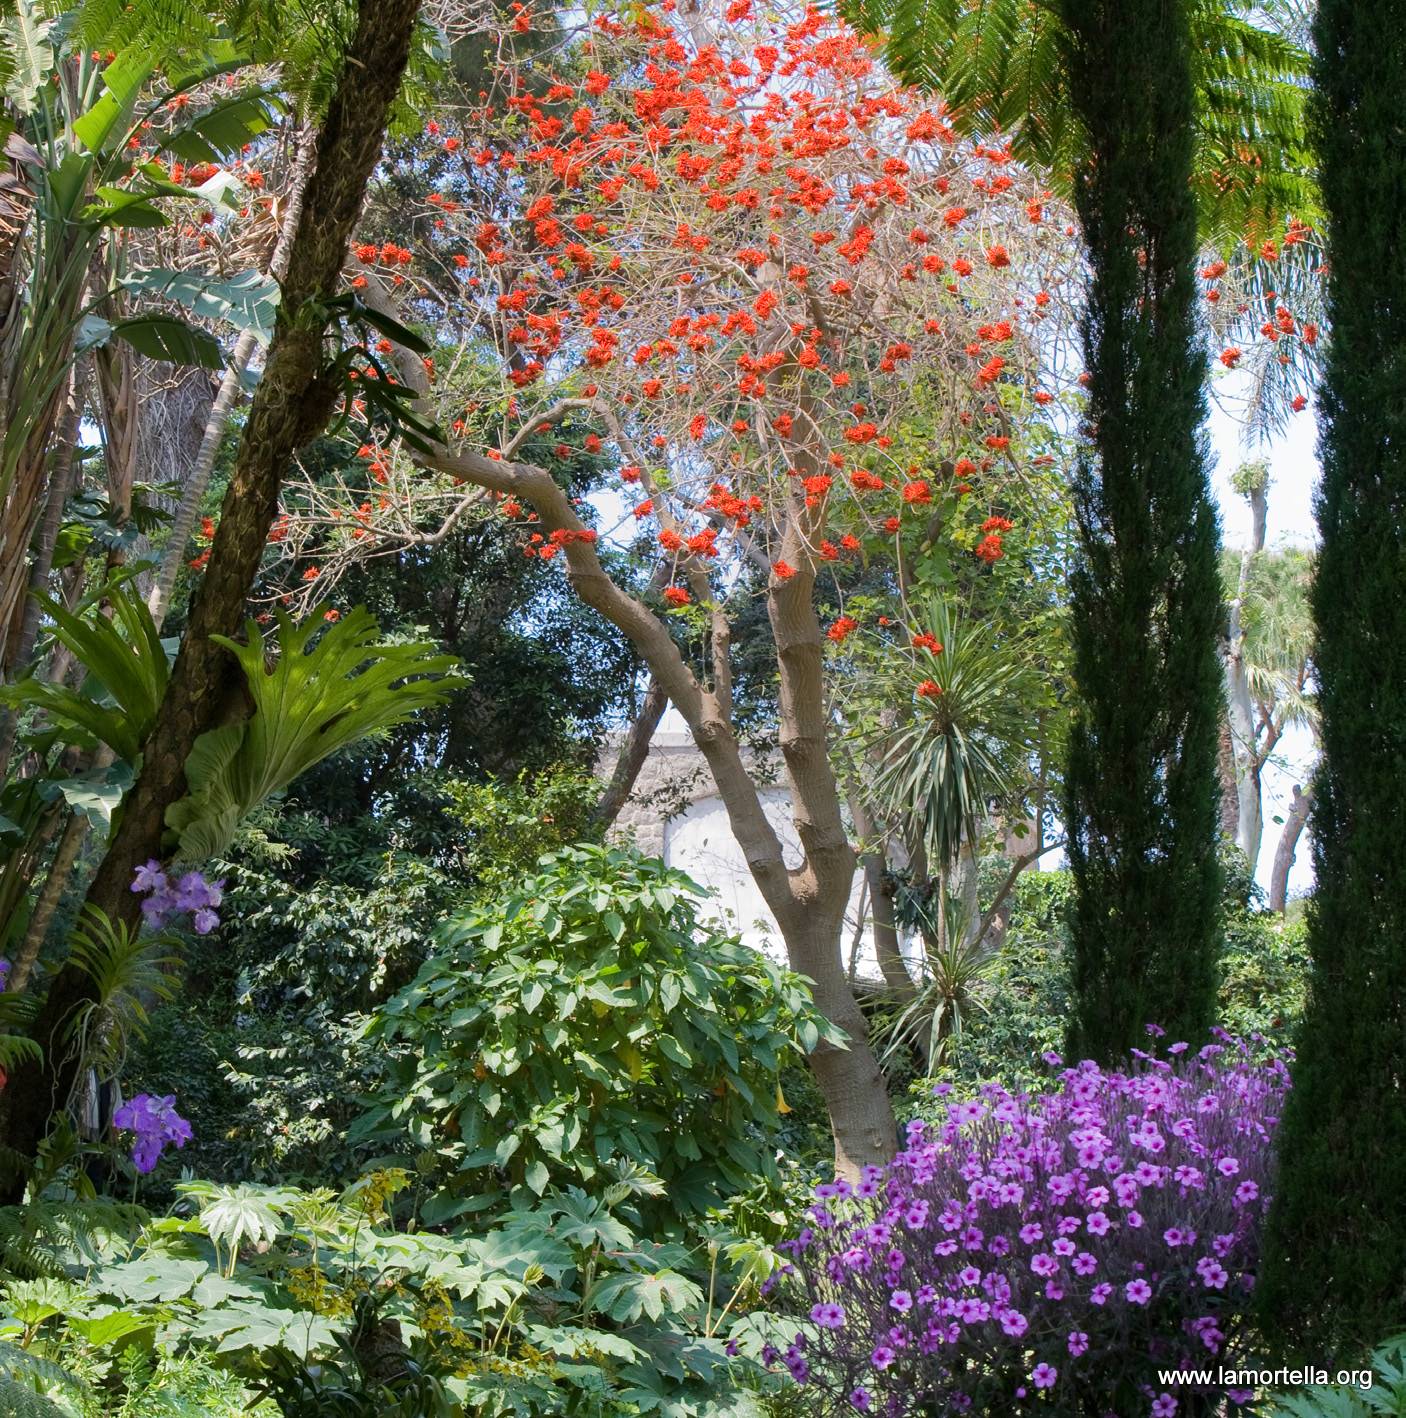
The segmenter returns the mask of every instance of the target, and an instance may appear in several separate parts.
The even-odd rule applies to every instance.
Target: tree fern
[[[940,93],[951,108],[953,124],[964,133],[1008,136],[1017,157],[1048,170],[1054,187],[1067,197],[1084,147],[1069,94],[1066,35],[1050,0],[985,0],[974,6],[963,0],[848,0],[844,10],[859,29],[884,37],[886,61],[903,80]],[[1309,56],[1291,37],[1262,23],[1263,7],[1240,0],[1197,0],[1191,11],[1197,137],[1192,172],[1203,240],[1224,248],[1251,230],[1278,226],[1289,213],[1315,221],[1320,209],[1311,179],[1304,121]]]

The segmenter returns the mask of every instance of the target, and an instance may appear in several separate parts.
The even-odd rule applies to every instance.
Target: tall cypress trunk
[[[125,799],[122,816],[86,898],[115,922],[137,923],[140,903],[129,888],[138,863],[160,855],[166,809],[185,793],[184,764],[198,736],[216,724],[233,688],[234,663],[212,638],[237,634],[276,512],[280,488],[291,457],[327,424],[337,390],[324,371],[325,317],[319,305],[334,294],[409,53],[419,0],[361,0],[355,32],[344,58],[343,70],[319,134],[315,166],[290,255],[277,322],[261,382],[250,407],[209,561],[154,729],[144,747],[141,773]],[[69,1098],[78,1063],[61,1044],[67,1023],[92,996],[93,982],[71,962],[54,979],[32,1032],[46,1052],[44,1065],[17,1069],[0,1098],[0,1125],[6,1146],[23,1159],[33,1156],[53,1110]],[[12,1170],[0,1194],[11,1201],[23,1192],[23,1177]]]
[[[1216,516],[1210,499],[1203,434],[1205,361],[1195,320],[1196,213],[1191,183],[1195,109],[1184,0],[1061,0],[1069,35],[1072,101],[1087,140],[1087,156],[1076,176],[1076,203],[1086,236],[1091,279],[1082,333],[1088,384],[1086,439],[1074,491],[1079,549],[1071,581],[1075,667],[1080,700],[1071,734],[1064,809],[1076,896],[1072,917],[1075,1001],[1069,1044],[1074,1054],[1111,1062],[1144,1040],[1145,1025],[1159,1022],[1181,1039],[1201,1037],[1212,1022],[1218,945],[1217,740],[1221,679],[1217,650],[1221,610]]]
[[[1315,25],[1315,95],[1311,112],[1330,236],[1327,310],[1332,335],[1320,397],[1322,482],[1316,509],[1321,542],[1313,591],[1322,755],[1311,808],[1316,891],[1309,910],[1310,1004],[1300,1033],[1294,1083],[1281,1128],[1282,1173],[1269,1219],[1265,1275],[1257,1291],[1268,1330],[1298,1353],[1355,1357],[1400,1329],[1406,1306],[1406,783],[1406,316],[1400,294],[1406,275],[1406,133],[1399,110],[1406,85],[1406,26],[1396,0],[1320,0]]]

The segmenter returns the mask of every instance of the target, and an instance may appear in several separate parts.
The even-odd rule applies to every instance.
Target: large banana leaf
[[[377,624],[363,606],[326,628],[316,615],[299,628],[283,613],[278,614],[275,658],[255,621],[247,622],[245,643],[217,637],[236,657],[244,670],[255,711],[247,721],[222,727],[201,736],[185,766],[190,795],[167,810],[166,824],[178,834],[178,857],[194,861],[217,855],[228,845],[240,821],[251,809],[327,756],[356,740],[382,731],[443,700],[463,681],[451,673],[458,661],[423,644],[381,643]],[[324,632],[315,645],[309,645],[317,631]]]

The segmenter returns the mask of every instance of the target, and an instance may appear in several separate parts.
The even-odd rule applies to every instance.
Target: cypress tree
[[[1204,431],[1206,362],[1196,319],[1197,212],[1190,183],[1195,129],[1188,18],[1183,0],[1061,0],[1070,46],[1070,90],[1088,148],[1076,176],[1076,202],[1088,246],[1090,285],[1082,332],[1088,391],[1086,440],[1074,487],[1079,549],[1071,575],[1074,662],[1079,694],[1066,774],[1065,819],[1076,893],[1072,916],[1075,1001],[1068,1046],[1076,1056],[1112,1061],[1146,1040],[1144,1025],[1157,1022],[1178,1038],[1195,1039],[1213,1023],[1219,929],[1217,734],[1222,680],[1215,647],[1221,618],[1217,519],[1210,499]]]
[[[1315,24],[1315,90],[1310,116],[1331,240],[1327,306],[1332,333],[1319,403],[1322,480],[1316,510],[1322,543],[1313,595],[1317,632],[1315,661],[1322,721],[1322,756],[1311,817],[1316,890],[1310,909],[1311,983],[1291,1095],[1280,1131],[1281,1175],[1269,1222],[1265,1273],[1259,1290],[1266,1330],[1322,1356],[1359,1352],[1406,1327],[1406,301],[1406,137],[1400,106],[1406,87],[1406,17],[1398,0],[1321,0]]]

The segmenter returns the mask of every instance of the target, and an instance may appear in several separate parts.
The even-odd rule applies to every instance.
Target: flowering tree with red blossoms
[[[989,565],[1002,557],[1033,439],[1057,390],[1038,372],[1065,369],[1052,320],[1073,261],[1072,229],[1003,145],[958,140],[938,103],[894,85],[856,34],[814,8],[764,20],[740,0],[709,17],[664,6],[601,19],[563,56],[564,77],[531,90],[511,73],[459,134],[430,129],[436,148],[432,255],[455,286],[417,281],[414,258],[397,245],[359,246],[353,280],[370,304],[421,310],[453,338],[458,357],[441,369],[383,341],[379,374],[411,385],[448,439],[361,447],[364,481],[305,487],[290,508],[289,537],[318,546],[313,596],[352,560],[442,540],[463,517],[497,515],[529,555],[560,562],[574,591],[628,637],[703,752],[756,885],[776,919],[793,967],[811,977],[820,1009],[850,1036],[848,1050],[820,1045],[812,1061],[829,1109],[842,1171],[887,1159],[897,1142],[891,1109],[842,960],[841,931],[857,862],[831,751],[835,689],[864,614],[843,604],[855,568],[881,569],[892,596],[889,642],[912,666],[911,714],[927,713],[942,692],[942,648],[904,613],[904,591],[940,551]],[[803,860],[788,866],[734,723],[732,639],[741,599],[764,596],[778,679],[775,728]],[[575,506],[541,455],[562,420],[590,425],[587,447],[617,456],[621,497]],[[655,564],[647,589],[608,573],[606,548],[625,540]]]

